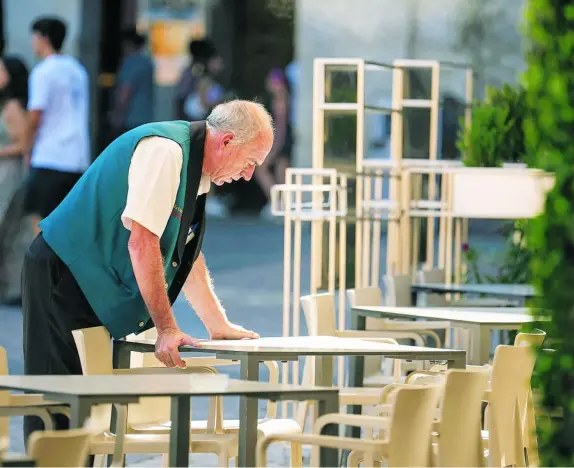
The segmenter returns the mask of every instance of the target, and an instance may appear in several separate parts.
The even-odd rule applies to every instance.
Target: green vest
[[[205,195],[197,197],[202,170],[206,126],[205,122],[172,121],[146,124],[125,133],[109,145],[89,168],[61,204],[40,225],[46,242],[69,268],[93,310],[112,336],[117,339],[132,333],[139,333],[154,326],[139,290],[134,274],[128,249],[129,231],[124,227],[121,218],[127,200],[129,167],[134,150],[142,137],[157,136],[168,138],[179,144],[183,153],[182,171],[175,204],[160,242],[165,276],[165,284],[171,304],[175,301],[200,251],[205,227]],[[186,244],[190,229],[194,231],[194,237]]]

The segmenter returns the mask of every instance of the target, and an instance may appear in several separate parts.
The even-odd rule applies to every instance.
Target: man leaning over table
[[[26,375],[72,375],[83,373],[71,330],[104,325],[115,339],[156,327],[158,334],[155,350],[156,357],[168,367],[184,366],[178,350],[179,345],[199,346],[199,342],[179,329],[171,308],[181,289],[213,339],[258,338],[257,334],[230,322],[214,291],[201,249],[205,226],[205,200],[211,182],[218,185],[242,178],[248,180],[252,177],[255,167],[263,163],[273,143],[272,120],[262,106],[252,102],[236,100],[216,106],[204,122],[175,121],[144,124],[124,134],[111,143],[95,161],[60,205],[40,225],[42,231],[29,248],[23,267],[24,360]],[[32,431],[43,429],[39,418],[27,417],[24,428],[26,439]],[[68,428],[67,418],[56,420],[56,429]]]

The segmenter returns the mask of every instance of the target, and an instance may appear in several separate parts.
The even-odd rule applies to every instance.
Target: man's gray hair
[[[246,144],[251,143],[258,138],[273,134],[273,125],[272,118],[263,105],[258,103],[244,100],[234,100],[217,105],[212,111],[206,119],[208,128],[215,132],[230,132],[234,134],[233,144]]]

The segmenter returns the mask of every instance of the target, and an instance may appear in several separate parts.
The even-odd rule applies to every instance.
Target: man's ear
[[[227,132],[223,135],[222,142],[223,146],[226,147],[234,140],[234,134],[231,132]]]

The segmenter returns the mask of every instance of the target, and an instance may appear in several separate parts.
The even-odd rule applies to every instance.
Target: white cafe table
[[[534,317],[529,314],[527,308],[492,308],[422,307],[357,306],[352,308],[351,315],[351,328],[355,330],[365,330],[367,317],[378,318],[422,319],[427,320],[448,321],[452,323],[453,327],[467,329],[472,333],[471,348],[468,358],[469,364],[482,365],[488,362],[490,358],[491,334],[492,330],[519,330],[524,325],[535,321]]]
[[[363,356],[380,356],[397,359],[432,361],[446,361],[449,367],[465,368],[466,351],[384,344],[357,339],[325,336],[303,337],[269,337],[252,340],[237,340],[231,341],[221,340],[203,341],[201,348],[181,347],[179,351],[189,353],[208,353],[215,354],[217,358],[236,360],[240,362],[240,379],[258,381],[259,377],[259,361],[296,361],[301,356],[315,356],[316,361],[315,368],[314,385],[330,388],[333,384],[333,357],[338,356],[352,356],[349,372],[350,385],[359,387],[363,385]],[[256,447],[257,433],[256,427],[258,414],[257,401],[244,395],[240,398],[239,459],[239,466],[246,467],[255,466],[254,454],[246,448]],[[114,342],[114,368],[129,368],[130,352],[154,352],[155,340],[133,340],[125,341],[119,340]],[[353,428],[352,434],[356,437],[358,428]],[[352,412],[360,412],[360,407],[355,407]]]
[[[454,294],[458,293],[467,294],[479,294],[498,297],[508,299],[519,299],[523,305],[527,299],[538,297],[537,293],[532,285],[524,284],[490,284],[486,283],[482,284],[465,283],[461,284],[427,283],[415,283],[410,286],[414,293],[421,292],[441,294]]]
[[[209,376],[174,374],[158,376],[151,374],[145,375],[100,375],[78,376],[0,376],[0,389],[39,393],[48,399],[58,401],[70,405],[71,413],[71,428],[81,428],[89,417],[92,405],[105,404],[125,405],[138,402],[142,397],[171,397],[171,424],[169,454],[169,466],[188,466],[189,461],[190,427],[190,397],[237,396],[254,401],[256,406],[259,399],[276,400],[317,400],[319,413],[326,414],[338,411],[338,390],[334,388],[320,388],[310,385],[292,385],[234,380],[224,375]],[[328,449],[321,452],[321,466],[332,466],[337,464],[337,450]],[[255,444],[243,448],[248,458],[255,457]],[[331,426],[324,433],[336,434],[338,429]],[[253,423],[256,432],[257,417]]]

